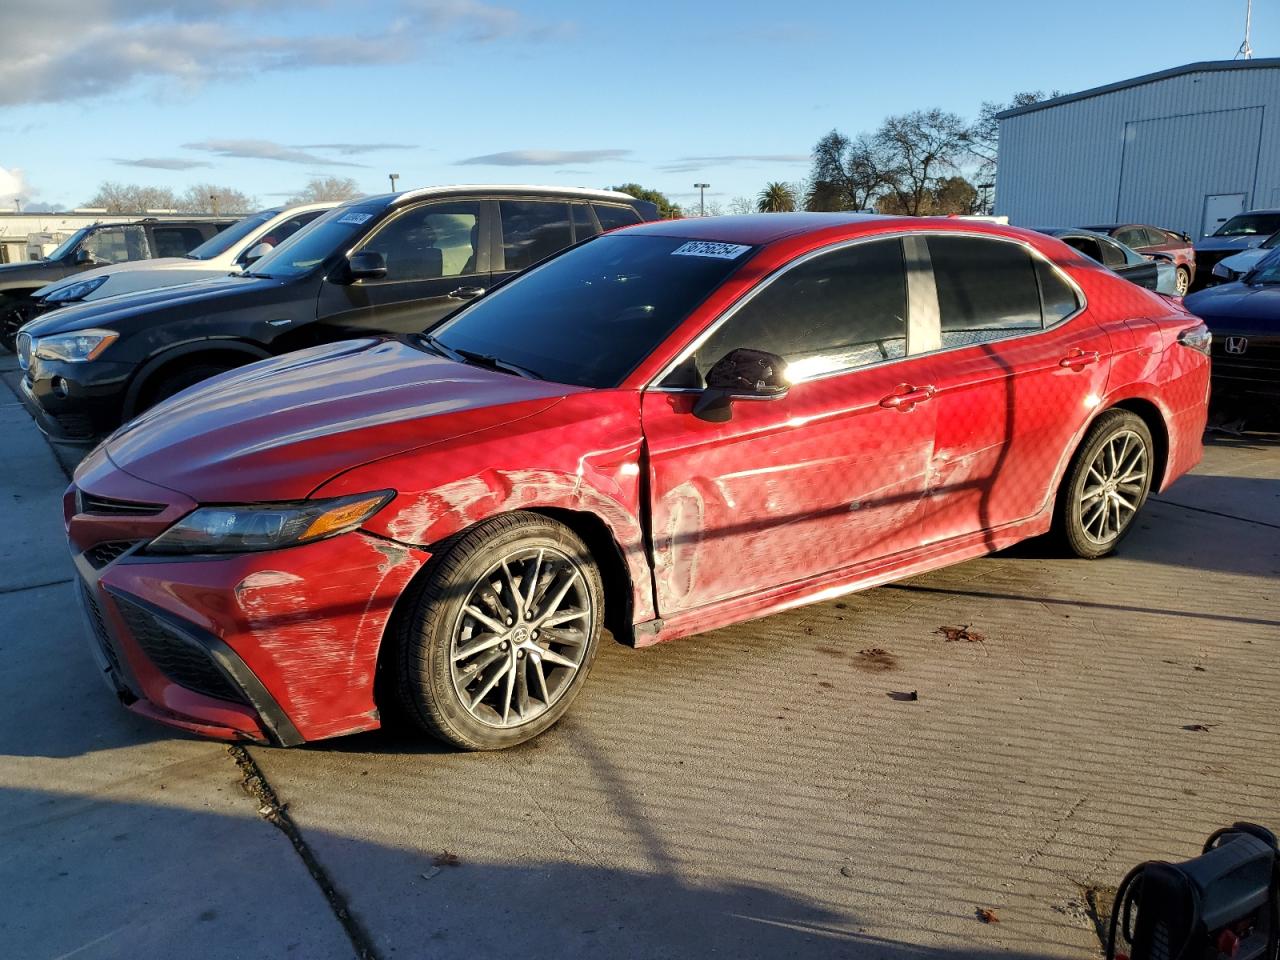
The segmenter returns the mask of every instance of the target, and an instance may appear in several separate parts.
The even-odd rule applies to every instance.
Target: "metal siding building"
[[[1226,217],[1242,210],[1280,206],[1280,58],[1195,63],[1000,113],[999,150],[995,210],[1022,226],[1077,226],[1094,223],[1139,222],[1182,231],[1194,237],[1213,231]]]

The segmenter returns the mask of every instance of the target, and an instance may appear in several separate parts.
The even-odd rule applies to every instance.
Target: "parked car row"
[[[0,341],[9,351],[14,349],[17,329],[34,315],[32,295],[42,288],[107,264],[121,265],[164,258],[182,258],[235,222],[234,218],[194,217],[188,220],[146,218],[134,221],[101,223],[79,229],[42,260],[0,265]]]
[[[527,740],[557,723],[584,684],[603,633],[643,647],[943,566],[1052,531],[1068,554],[1096,558],[1116,548],[1146,501],[1199,461],[1209,374],[1209,331],[1178,301],[1127,282],[1057,239],[1017,228],[956,220],[826,214],[776,214],[640,223],[646,212],[620,194],[495,189],[422,191],[353,202],[327,212],[237,277],[55,310],[21,331],[27,400],[44,421],[109,409],[95,430],[128,413],[131,384],[175,347],[211,366],[307,347],[234,370],[159,402],[115,431],[79,467],[63,504],[80,594],[103,677],[131,710],[203,735],[289,745],[379,727],[390,711],[461,749],[497,749]],[[245,351],[209,359],[209,343]]]
[[[281,212],[238,237],[244,269],[217,279],[168,287],[168,268],[145,276],[106,273],[92,281],[138,288],[132,295],[95,299],[92,294],[39,317],[23,327],[16,344],[25,392],[44,429],[57,440],[84,441],[103,435],[156,403],[204,379],[256,360],[321,343],[372,333],[419,332],[516,273],[566,247],[607,230],[656,218],[655,206],[614,191],[518,187],[440,187],[359,199],[325,211],[269,252],[263,252],[264,235],[313,212]]]
[[[1210,236],[1203,238],[1196,243],[1196,254],[1201,270],[1201,281],[1195,288],[1201,288],[1223,280],[1230,280],[1236,277],[1222,277],[1216,269],[1219,262],[1253,250],[1261,246],[1280,230],[1280,209],[1260,209],[1245,212],[1231,217]],[[1243,271],[1238,268],[1229,268],[1238,274]]]

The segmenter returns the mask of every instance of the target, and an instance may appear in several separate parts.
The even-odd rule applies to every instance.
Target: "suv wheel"
[[[484,522],[449,543],[417,584],[397,625],[395,679],[401,710],[422,729],[457,747],[472,750],[500,749],[529,740],[549,728],[564,714],[587,678],[597,647],[603,612],[603,590],[599,572],[585,544],[568,527],[538,514],[518,512]]]
[[[1133,520],[1147,499],[1152,481],[1154,447],[1149,429],[1140,417],[1126,410],[1111,410],[1100,415],[1088,431],[1067,472],[1056,505],[1056,526],[1059,537],[1075,555],[1091,559],[1109,554],[1131,528]]]
[[[136,412],[140,412],[153,406],[198,383],[235,368],[229,364],[208,362],[191,364],[164,376],[147,392],[147,402]]]

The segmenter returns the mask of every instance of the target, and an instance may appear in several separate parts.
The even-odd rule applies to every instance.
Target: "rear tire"
[[[1133,521],[1149,495],[1154,466],[1154,445],[1149,429],[1142,419],[1130,411],[1115,409],[1103,413],[1093,423],[1073,458],[1061,485],[1055,507],[1055,534],[1061,544],[1078,557],[1094,559],[1111,553],[1132,527]]]
[[[1178,266],[1176,270],[1175,288],[1178,296],[1186,296],[1190,289],[1191,281],[1190,271],[1185,266]]]
[[[569,707],[587,678],[598,644],[604,608],[602,580],[587,547],[571,529],[538,513],[518,512],[487,520],[448,542],[413,586],[398,616],[395,628],[392,673],[400,713],[430,735],[464,750],[499,750],[532,739],[556,723]]]

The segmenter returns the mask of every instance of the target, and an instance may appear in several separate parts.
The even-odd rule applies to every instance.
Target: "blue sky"
[[[388,171],[401,174],[400,188],[449,182],[529,182],[600,186],[634,179],[688,203],[696,181],[709,181],[713,200],[755,194],[767,180],[802,178],[813,142],[834,126],[850,134],[875,127],[885,114],[938,106],[971,118],[984,100],[1006,100],[1018,89],[1081,89],[1196,60],[1231,59],[1242,38],[1245,0],[1164,0],[1160,3],[910,0],[785,3],[466,0],[179,0],[5,0],[0,5],[0,199],[63,208],[83,203],[104,179],[183,188],[204,181],[234,186],[268,204],[300,188],[313,175],[351,176],[367,192],[384,190]],[[1280,3],[1257,0],[1252,31],[1255,57],[1280,53]]]

